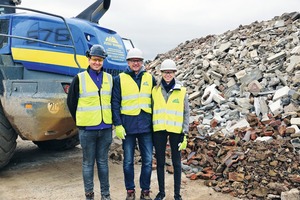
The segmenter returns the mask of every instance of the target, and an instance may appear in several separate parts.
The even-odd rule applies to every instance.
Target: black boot
[[[94,192],[88,192],[90,193],[85,193],[86,200],[94,200]]]

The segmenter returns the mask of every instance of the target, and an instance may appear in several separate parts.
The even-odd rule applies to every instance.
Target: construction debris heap
[[[164,59],[169,58],[175,60],[179,69],[176,75],[188,89],[191,113],[189,139],[188,147],[183,153],[183,170],[190,179],[206,179],[205,184],[220,192],[229,193],[236,197],[252,199],[299,199],[300,193],[300,132],[299,128],[300,124],[300,44],[299,40],[300,32],[300,12],[285,13],[268,21],[254,22],[249,25],[241,25],[236,29],[220,35],[210,35],[206,37],[185,42],[164,54],[160,54],[145,67],[156,76],[159,72],[158,68]]]

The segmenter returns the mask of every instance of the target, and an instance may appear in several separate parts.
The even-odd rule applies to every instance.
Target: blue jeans
[[[112,142],[112,130],[110,127],[109,129],[97,130],[79,130],[79,137],[83,155],[82,168],[84,187],[86,193],[93,192],[94,186],[94,166],[96,161],[98,173],[98,178],[100,182],[101,195],[106,195],[110,194],[109,187],[110,187],[109,182],[108,158],[108,154],[110,146]]]
[[[174,195],[176,196],[180,196],[181,178],[181,151],[178,151],[178,144],[180,141],[180,134],[173,133],[164,131],[153,132],[153,141],[155,149],[155,153],[157,162],[157,173],[159,189],[159,192],[165,194],[165,162],[166,158],[165,156],[167,141],[169,138],[169,141],[171,149],[171,155],[172,163],[174,170]]]
[[[152,133],[142,133],[140,134],[127,134],[124,141],[123,142],[122,147],[123,145],[124,156],[123,167],[125,183],[126,190],[134,190],[135,188],[134,177],[134,155],[136,144],[137,140],[138,141],[139,149],[140,150],[142,163],[140,176],[139,180],[140,186],[142,190],[150,190],[150,186],[152,169],[152,158],[153,148],[152,137]]]

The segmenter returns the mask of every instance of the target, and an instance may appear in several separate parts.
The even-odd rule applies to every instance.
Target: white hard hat
[[[174,61],[170,59],[168,59],[164,60],[161,64],[160,69],[160,71],[170,70],[177,71],[177,69],[176,65]]]
[[[143,54],[141,50],[137,48],[133,48],[129,50],[127,55],[126,60],[134,58],[144,59]]]

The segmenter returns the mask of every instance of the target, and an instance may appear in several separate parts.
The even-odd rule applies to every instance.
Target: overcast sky
[[[100,25],[113,30],[119,33],[121,37],[130,38],[136,46],[142,50],[146,59],[153,60],[157,54],[164,53],[176,47],[181,43],[192,39],[204,37],[211,34],[221,34],[229,30],[234,30],[240,25],[248,25],[255,21],[263,21],[270,20],[287,12],[300,12],[300,0],[111,0],[111,4],[109,9],[99,21]],[[74,17],[96,0],[23,0],[20,6],[31,8],[38,9],[67,17]]]

